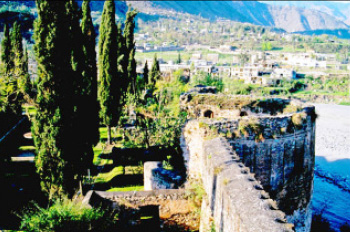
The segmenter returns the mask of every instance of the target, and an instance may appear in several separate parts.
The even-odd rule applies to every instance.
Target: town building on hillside
[[[191,59],[191,61],[200,60],[202,59],[202,54],[200,53],[193,53]]]
[[[208,54],[207,57],[207,61],[212,62],[214,64],[218,63],[219,61],[219,54],[214,54],[216,53],[212,54]]]

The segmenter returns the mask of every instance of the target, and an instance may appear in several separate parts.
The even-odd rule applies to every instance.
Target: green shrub
[[[322,217],[322,214],[316,213],[318,214],[314,214],[312,218],[311,232],[332,232],[333,230],[331,228],[329,221]]]
[[[107,212],[97,209],[89,208],[85,205],[68,200],[57,200],[52,206],[46,209],[34,204],[34,207],[27,208],[21,218],[22,219],[20,229],[27,231],[53,231],[57,232],[80,231],[110,231],[114,226],[114,221],[111,212]]]
[[[343,232],[350,232],[350,224],[349,223],[345,223],[347,224],[343,224],[340,228],[340,231]]]
[[[341,105],[350,106],[350,102],[343,101],[338,104]]]

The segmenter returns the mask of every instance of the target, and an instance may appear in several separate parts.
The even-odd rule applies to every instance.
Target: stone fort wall
[[[191,106],[183,104],[192,115],[199,117],[188,122],[184,129],[183,137],[184,155],[187,161],[188,173],[191,178],[202,178],[208,197],[207,209],[202,210],[213,217],[217,228],[222,228],[218,231],[282,231],[274,221],[284,221],[266,212],[266,208],[257,205],[266,205],[266,200],[260,199],[270,197],[276,201],[276,206],[285,213],[288,222],[293,223],[296,231],[310,231],[311,223],[311,215],[310,204],[312,195],[315,152],[315,110],[313,106],[308,106],[298,101],[283,99],[276,102],[268,100],[270,104],[280,104],[281,109],[276,108],[276,112],[267,112],[268,107],[263,107],[265,103],[258,102],[258,106],[254,108],[250,107],[252,100],[236,106],[230,102],[232,112],[224,117],[215,117],[214,115],[222,115],[230,109],[213,104],[211,115],[202,113],[208,110],[208,105],[202,106],[199,101]],[[267,216],[263,219],[254,219],[258,216],[254,211]],[[267,230],[258,230],[262,225],[266,225]],[[288,112],[283,113],[282,109],[289,108]],[[210,95],[211,101],[214,96]],[[266,219],[266,224],[262,223]]]

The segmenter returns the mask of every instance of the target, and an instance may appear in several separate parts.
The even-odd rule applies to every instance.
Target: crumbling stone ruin
[[[180,99],[182,109],[187,111],[190,118],[184,127],[182,141],[184,156],[190,178],[201,179],[208,197],[202,202],[201,231],[208,231],[210,227],[209,218],[213,219],[217,231],[310,231],[312,213],[310,207],[313,188],[313,182],[315,155],[315,108],[301,101],[293,99],[255,98],[248,96],[232,96],[211,94],[187,93],[182,95]]]
[[[310,232],[312,213],[310,208],[313,186],[315,155],[315,108],[299,100],[284,98],[257,98],[250,96],[233,96],[214,94],[215,89],[198,86],[194,90],[180,96],[180,108],[188,113],[188,120],[184,126],[180,141],[189,183],[201,183],[205,193],[197,207],[201,207],[200,218],[192,214],[193,209],[188,208],[181,212],[175,207],[170,211],[186,221],[190,218],[200,224],[199,231],[203,232],[212,231],[233,232],[285,232],[289,231]],[[159,214],[163,219],[169,213],[168,204],[189,206],[187,197],[194,194],[187,183],[182,189],[181,176],[175,171],[165,170],[157,159],[150,157],[143,159],[144,155],[139,155],[133,162],[144,160],[144,191],[124,193],[89,192],[84,199],[91,205],[104,205],[114,208],[127,204],[132,205],[134,217],[126,213],[122,214],[125,226],[138,225],[142,228],[150,228],[148,224],[160,228]],[[142,212],[152,204],[152,218],[148,223],[142,219]]]

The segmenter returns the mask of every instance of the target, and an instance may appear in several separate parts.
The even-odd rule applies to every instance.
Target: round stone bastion
[[[220,136],[226,139],[235,154],[240,157],[240,162],[247,167],[271,198],[277,202],[278,206],[287,216],[288,221],[294,224],[296,231],[310,231],[311,223],[311,200],[313,189],[314,166],[315,160],[315,122],[316,118],[315,107],[301,100],[288,98],[257,97],[238,95],[186,93],[180,96],[181,109],[187,112],[189,120],[189,126],[185,126],[185,132],[191,130],[191,124],[196,126],[201,139],[206,140]],[[207,170],[199,168],[198,161],[190,152],[187,165],[189,176],[195,176]],[[194,136],[187,132],[187,136]]]

